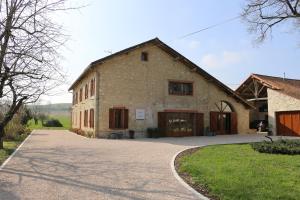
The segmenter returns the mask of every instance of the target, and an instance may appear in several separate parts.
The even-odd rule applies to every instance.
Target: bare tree
[[[272,32],[272,28],[280,24],[290,21],[294,23],[296,29],[300,28],[300,0],[247,0],[247,4],[242,14],[243,19],[247,22],[250,32],[257,34],[257,39],[256,37],[257,42],[263,42]]]
[[[45,94],[62,82],[64,79],[64,75],[58,64],[59,53],[58,50],[64,43],[67,37],[62,33],[62,27],[53,21],[55,13],[59,11],[66,10],[66,0],[0,0],[0,108],[6,108],[1,110],[3,116],[0,120],[0,148],[3,148],[3,144],[4,128],[23,104],[32,103],[38,100],[41,95]]]

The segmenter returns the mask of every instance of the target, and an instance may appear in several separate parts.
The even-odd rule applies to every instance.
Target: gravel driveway
[[[144,199],[183,199],[187,200],[196,198],[194,194],[181,185],[178,180],[174,178],[170,165],[173,156],[179,151],[188,147],[222,143],[231,143],[253,141],[264,139],[260,136],[244,136],[240,135],[228,136],[172,138],[126,140],[88,139],[74,134],[67,131],[39,130],[33,132],[31,136],[15,155],[0,172],[0,200],[24,199],[33,200],[68,199],[72,200],[79,199],[133,199],[137,200]]]

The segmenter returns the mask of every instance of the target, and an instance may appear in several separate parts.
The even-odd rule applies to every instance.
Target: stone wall
[[[99,74],[99,96],[100,100],[99,105],[99,134],[103,136],[110,131],[109,127],[109,108],[116,107],[126,107],[129,111],[129,128],[139,132],[143,132],[149,127],[157,127],[157,112],[168,109],[177,110],[193,110],[204,113],[204,127],[209,126],[209,112],[215,108],[215,103],[224,100],[230,103],[237,113],[238,119],[238,133],[246,133],[250,132],[249,127],[249,110],[239,103],[233,98],[229,96],[223,91],[197,73],[187,67],[181,62],[173,58],[168,54],[159,48],[151,46],[147,46],[126,54],[115,57],[98,66]],[[169,95],[168,90],[168,80],[192,81],[194,86],[194,92],[193,96],[179,96]],[[145,109],[145,120],[135,120],[135,109]],[[142,51],[146,51],[149,56],[148,62],[141,61],[140,57]]]
[[[276,134],[276,119],[275,112],[278,111],[285,111],[300,110],[300,100],[289,96],[282,93],[278,91],[270,89],[267,90],[268,94],[268,114],[269,118],[268,119],[270,127],[273,133]]]
[[[72,128],[77,129],[82,128],[80,129],[86,132],[94,132],[94,128],[90,128],[89,119],[88,122],[88,127],[84,127],[84,111],[86,110],[91,111],[89,110],[93,108],[95,111],[95,107],[96,95],[92,96],[90,94],[90,83],[91,79],[96,77],[96,73],[94,72],[90,72],[75,86],[73,90],[74,95],[77,91],[78,93],[78,103],[73,105],[71,115],[72,113]],[[87,82],[89,85],[88,90],[89,90],[87,99],[85,99],[85,86]],[[82,96],[82,100],[80,103],[79,99],[80,93],[80,88],[84,89],[83,90]],[[80,111],[81,113],[81,126],[80,123]]]

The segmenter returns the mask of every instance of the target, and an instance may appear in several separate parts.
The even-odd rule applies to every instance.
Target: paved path
[[[187,200],[196,199],[193,193],[182,186],[173,176],[170,165],[173,156],[179,151],[188,147],[222,143],[231,143],[262,140],[264,138],[260,136],[243,136],[239,135],[231,136],[203,137],[172,138],[150,139],[124,140],[89,139],[79,136],[67,131],[54,131],[41,130],[33,132],[31,136],[15,155],[0,172],[0,200],[6,200],[23,199],[34,200],[81,199],[132,199],[136,200],[147,199],[183,199]]]

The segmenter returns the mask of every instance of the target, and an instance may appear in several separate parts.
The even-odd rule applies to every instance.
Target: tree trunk
[[[3,143],[4,133],[4,128],[0,126],[0,149],[3,149],[4,147]]]
[[[1,137],[0,140],[0,149],[4,149],[3,141],[3,137]]]

